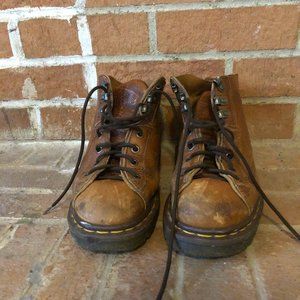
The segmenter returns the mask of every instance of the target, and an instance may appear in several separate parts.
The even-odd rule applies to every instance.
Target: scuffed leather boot
[[[98,89],[99,95],[94,123],[86,152],[81,162],[84,142],[84,127],[83,130],[82,146],[76,168],[69,184],[66,189],[67,190],[75,177],[73,188],[73,195],[68,214],[68,220],[71,234],[80,246],[91,251],[113,253],[133,250],[142,245],[153,232],[159,211],[159,182],[160,136],[161,132],[159,110],[161,94],[166,81],[161,78],[148,87],[144,82],[137,80],[121,83],[111,77],[101,76],[99,80],[99,86],[93,89],[87,97],[83,112],[82,124],[84,124],[86,106],[93,93]],[[63,194],[53,206],[62,198]]]
[[[264,203],[255,188],[249,180],[244,166],[219,128],[217,121],[222,123],[227,133],[244,155],[253,170],[254,168],[250,141],[238,89],[237,76],[226,76],[214,82],[199,79],[189,74],[171,79],[172,87],[180,104],[184,126],[185,144],[183,152],[183,161],[181,165],[176,228],[176,239],[175,248],[187,255],[199,257],[222,257],[235,254],[246,248],[251,242],[256,231]],[[165,212],[165,233],[168,238],[171,223],[170,210],[170,201],[167,201]]]
[[[173,249],[186,255],[196,257],[213,258],[230,256],[238,253],[245,249],[251,242],[256,232],[261,214],[264,200],[277,215],[295,237],[299,241],[299,235],[269,200],[257,182],[253,174],[254,166],[250,141],[241,103],[239,92],[237,75],[223,76],[213,80],[202,80],[192,75],[185,75],[171,78],[171,86],[179,103],[182,117],[182,131],[177,151],[177,159],[172,184],[171,196],[167,199],[164,212],[164,232],[168,245],[168,257],[161,287],[157,299],[162,298],[167,282],[171,264]]]

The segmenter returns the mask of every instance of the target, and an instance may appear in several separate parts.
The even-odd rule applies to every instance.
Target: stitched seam
[[[181,228],[176,225],[176,227],[178,230],[190,235],[196,236],[204,238],[222,238],[224,237],[236,235],[241,232],[247,229],[256,219],[258,215],[259,209],[259,204],[256,211],[256,212],[254,216],[250,222],[247,225],[240,229],[234,231],[230,233],[224,234],[202,234],[189,231]]]

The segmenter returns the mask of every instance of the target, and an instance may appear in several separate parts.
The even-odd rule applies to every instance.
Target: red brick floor
[[[2,142],[0,146],[0,299],[154,299],[160,285],[166,257],[166,246],[162,232],[162,218],[159,219],[155,232],[145,245],[132,253],[116,255],[93,254],[79,248],[71,239],[65,217],[68,204],[68,199],[54,213],[44,216],[40,214],[52,202],[62,189],[70,176],[78,149],[78,142],[42,142],[14,143]],[[194,259],[174,254],[170,278],[164,299],[300,299],[300,244],[296,242],[278,226],[277,220],[269,210],[264,210],[268,217],[263,217],[258,233],[252,245],[243,253],[232,258],[211,260]],[[269,174],[271,179],[264,178],[262,182],[275,202],[298,229],[300,229],[299,174],[294,169],[292,178],[282,176],[283,170],[276,175],[276,160],[272,161],[272,168],[265,170],[264,163],[268,158],[261,152],[257,154],[258,174],[265,176]],[[162,171],[162,202],[166,198],[169,188],[170,175],[172,170],[172,145],[165,143]]]

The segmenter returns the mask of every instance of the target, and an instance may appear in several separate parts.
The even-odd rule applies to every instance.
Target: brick
[[[148,24],[147,15],[142,13],[138,14],[129,13],[131,14],[113,15],[115,14],[92,16],[88,17],[88,20],[91,34],[94,54],[99,55],[110,55],[133,54],[140,54],[147,53],[149,49]]]
[[[279,169],[292,168],[296,168],[300,169],[300,156],[293,154],[300,153],[300,147],[292,144],[291,142],[286,143],[288,142],[276,143],[275,142],[267,145],[258,144],[253,146],[253,151],[255,162],[256,167],[260,169]]]
[[[240,90],[242,97],[265,97],[288,96],[299,96],[300,92],[300,57],[292,57],[290,58],[273,58],[247,59],[236,61],[234,63],[234,72],[239,74]]]
[[[280,139],[287,139],[293,137],[294,123],[296,104],[266,104],[264,105],[244,105],[243,107],[249,131],[251,138],[256,139],[263,139],[267,138]]]
[[[271,299],[298,299],[300,292],[300,279],[299,275],[300,271],[300,262],[299,257],[300,253],[299,242],[293,239],[286,233],[281,231],[274,226],[265,227],[259,229],[254,241],[253,245],[250,249],[255,260],[256,273],[259,274],[257,279],[264,288],[264,298]]]
[[[7,23],[2,23],[1,21],[0,26],[0,58],[7,58],[12,56],[12,52],[10,44],[9,35],[8,37]]]
[[[73,65],[71,66],[59,66],[55,67],[33,68],[5,69],[0,69],[0,81],[5,83],[0,90],[0,100],[21,99],[49,99],[57,97],[70,98],[85,97],[86,93],[83,75],[82,65]],[[11,80],[12,77],[15,80]]]
[[[31,7],[50,6],[60,6],[58,7],[65,6],[69,6],[74,5],[75,1],[76,0],[6,0],[0,2],[0,9],[8,9],[13,8],[30,6]]]
[[[0,187],[16,188],[20,189],[25,188],[33,188],[50,189],[55,190],[53,189],[58,189],[62,190],[65,186],[70,177],[70,174],[64,174],[54,170],[36,169],[29,170],[24,168],[8,168],[6,169],[2,169],[0,175]]]
[[[6,241],[1,243],[2,248],[0,251],[1,262],[0,267],[0,299],[19,299],[23,296],[23,292],[31,286],[37,286],[42,284],[42,278],[40,274],[44,261],[50,253],[53,246],[59,239],[65,230],[63,226],[59,225],[46,226],[29,224],[21,224],[15,231],[15,227],[11,227],[11,237],[6,239]]]
[[[299,203],[300,192],[291,192],[287,191],[279,192],[271,192],[265,191],[267,195],[273,204],[291,224],[296,225],[300,225],[299,210],[300,212],[300,201]],[[273,224],[276,223],[281,225],[282,223],[272,210],[265,204],[263,213],[264,217],[261,219],[261,223]]]
[[[62,142],[57,143],[53,143],[33,143],[30,147],[31,152],[22,162],[22,166],[48,166],[52,168],[62,170],[61,165],[70,151],[75,150],[78,155],[79,148],[79,144],[75,146],[71,144]],[[25,147],[22,144],[20,147],[21,148]]]
[[[167,253],[167,249],[162,232],[161,225],[157,225],[153,234],[143,247],[138,248],[136,251],[126,254],[111,257],[110,261],[111,261],[110,267],[107,271],[106,278],[103,278],[104,281],[100,287],[93,292],[91,299],[101,299],[105,298],[110,299],[154,299],[158,292],[161,282],[163,274],[165,261]],[[167,296],[174,287],[174,273],[171,271],[166,294]],[[176,266],[176,258],[174,255],[173,266],[173,271]]]
[[[35,133],[32,129],[29,117],[29,112],[27,108],[0,108],[0,139],[8,140],[19,139],[19,138],[26,139],[31,139],[35,137]]]
[[[266,190],[274,192],[282,192],[286,191],[293,192],[298,192],[299,190],[300,184],[299,169],[289,169],[285,170],[257,170],[257,176],[260,183],[262,187]]]
[[[55,300],[66,299],[91,299],[89,296],[96,288],[100,281],[105,280],[104,276],[107,262],[109,256],[104,254],[96,254],[80,249],[71,238],[67,233],[56,252],[46,265],[41,275],[44,280],[44,284],[40,288],[35,295],[28,294],[27,296],[33,296],[34,299],[51,299]],[[98,280],[100,276],[102,280]]]
[[[245,253],[242,253],[233,257],[215,260],[196,259],[187,257],[184,258],[184,272],[183,295],[182,299],[199,299],[199,295],[204,299],[255,299],[256,295],[255,286],[252,279],[250,267],[248,265]]]
[[[71,139],[79,139],[81,135],[81,108],[73,107],[62,106],[58,107],[49,107],[41,108],[41,113],[43,132],[43,137],[47,139],[64,139],[62,140]],[[87,112],[86,119],[86,135],[88,138],[94,114],[92,110]]]
[[[20,161],[30,153],[31,149],[29,148],[27,143],[26,143],[21,146],[13,142],[8,142],[6,143],[4,142],[0,144],[0,166],[14,164]]]
[[[0,194],[0,217],[23,218],[29,218],[33,219],[37,218],[50,219],[58,219],[66,218],[69,204],[70,196],[66,196],[59,206],[53,211],[49,214],[43,216],[43,212],[55,201],[59,194],[60,193],[46,194],[26,194],[21,191],[14,194]]]
[[[77,29],[76,18],[72,18],[71,20],[40,19],[27,20],[19,23],[19,28],[25,56],[29,58],[36,58],[53,56],[82,54],[78,38]]]
[[[202,78],[220,75],[224,74],[224,61],[220,60],[193,60],[191,61],[159,61],[139,62],[117,63],[110,63],[98,64],[97,67],[98,74],[108,74],[123,82],[134,79],[139,79],[143,80],[148,84],[150,84],[161,76],[165,77],[168,84],[169,76],[176,76],[188,73],[193,74]],[[171,92],[171,90],[167,88],[166,92]]]
[[[87,0],[87,2],[86,6],[89,7],[101,7],[106,6],[104,7],[117,6],[138,5],[144,5],[163,4],[169,4],[167,3],[173,4],[178,3],[182,3],[182,0],[128,0],[124,1],[116,0]],[[217,0],[199,0],[196,2],[212,2]],[[186,0],[183,2],[188,3],[192,3],[196,1],[194,0]]]
[[[270,49],[295,48],[297,41],[298,15],[296,6],[273,6],[265,7],[228,9],[198,10],[157,13],[157,20],[158,49],[162,52],[169,53],[220,51],[253,50]]]

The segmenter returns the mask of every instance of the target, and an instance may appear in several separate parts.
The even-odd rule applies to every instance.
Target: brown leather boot
[[[84,126],[85,111],[88,102],[94,92],[99,89],[99,99],[97,104],[96,113],[86,153],[81,161],[84,143],[84,127],[82,129],[83,134],[81,150],[75,171],[66,189],[53,206],[61,199],[75,177],[73,188],[73,197],[68,214],[68,220],[71,234],[80,246],[95,252],[118,252],[131,251],[142,245],[153,232],[159,211],[159,182],[160,136],[161,132],[159,110],[161,94],[165,84],[164,78],[160,78],[149,87],[143,82],[139,80],[133,80],[122,84],[110,76],[100,76],[99,85],[90,92],[86,100],[83,111],[82,126]]]
[[[171,79],[171,85],[179,103],[182,114],[183,129],[177,155],[177,161],[173,181],[172,196],[167,200],[164,213],[164,233],[169,245],[169,252],[173,245],[173,238],[175,238],[174,249],[189,256],[200,257],[224,257],[236,254],[245,249],[251,242],[256,232],[263,207],[264,199],[298,240],[300,236],[283,217],[273,205],[263,192],[254,177],[254,165],[250,140],[242,108],[237,75],[223,76],[214,80],[203,80],[191,75],[186,75]]]

